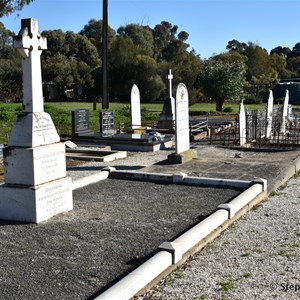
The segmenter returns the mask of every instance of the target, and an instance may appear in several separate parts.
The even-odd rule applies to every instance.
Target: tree
[[[30,3],[34,1],[35,0],[6,0],[0,2],[0,17],[6,16],[16,11],[20,11],[25,5],[29,5]]]
[[[48,49],[42,53],[42,58],[43,62],[42,65],[44,81],[49,84],[54,84],[56,87],[60,98],[65,98],[65,89],[73,89],[76,97],[79,96],[78,93],[79,89],[83,90],[84,94],[92,95],[95,81],[93,77],[95,69],[99,68],[100,64],[99,56],[96,48],[87,37],[70,31],[65,33],[60,30],[54,30],[52,31],[44,31],[42,34],[48,39]]]
[[[13,101],[17,98],[20,98],[22,93],[22,76],[21,61],[19,56],[14,58],[8,59],[0,59],[0,100],[7,102]]]
[[[293,77],[294,73],[291,71],[287,69],[287,64],[286,60],[282,54],[279,54],[275,52],[273,52],[273,53],[270,57],[271,65],[273,69],[277,72],[277,77],[280,79]]]
[[[101,55],[102,51],[102,20],[91,19],[85,27],[78,33],[81,35],[86,36],[97,49],[99,55]],[[108,27],[108,50],[110,49],[112,44],[116,37],[115,31],[109,26]]]
[[[254,91],[255,96],[259,96],[259,94],[264,93],[269,90],[272,85],[276,83],[278,79],[278,75],[272,66],[272,63],[269,56],[267,51],[261,47],[253,43],[249,42],[247,48],[245,52],[245,56],[247,57],[247,63],[246,61],[247,67],[246,78],[249,83],[254,87],[253,91]]]
[[[205,61],[203,67],[199,80],[199,84],[203,89],[207,97],[211,98],[212,100],[216,101],[216,110],[222,112],[224,103],[227,100],[235,100],[240,99],[243,89],[245,82],[244,77],[246,69],[246,65],[238,61],[234,62],[225,61],[220,59],[215,59],[211,58],[211,59]]]
[[[270,51],[270,55],[276,54],[281,56],[286,59],[291,51],[290,48],[286,47],[283,47],[279,46],[275,48]]]
[[[241,54],[243,54],[246,50],[248,46],[246,43],[242,43],[237,40],[234,39],[234,40],[229,41],[226,47],[226,49],[230,52],[237,52]]]
[[[140,49],[140,54],[147,55],[152,57],[154,52],[153,47],[154,49],[154,42],[153,35],[151,30],[148,26],[144,26],[136,24],[129,24],[126,26],[121,26],[117,31],[118,35],[127,38],[131,39],[136,46]]]

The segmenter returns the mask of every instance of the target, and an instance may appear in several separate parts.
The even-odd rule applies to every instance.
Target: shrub
[[[223,112],[225,112],[229,113],[233,112],[233,108],[231,107],[228,107],[224,108]]]
[[[251,97],[247,97],[244,101],[244,104],[261,104],[262,102],[262,98],[261,98],[257,96],[249,96]]]

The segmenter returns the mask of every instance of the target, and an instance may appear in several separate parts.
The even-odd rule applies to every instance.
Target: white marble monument
[[[242,145],[246,144],[246,115],[243,100],[242,100],[240,104],[239,113],[239,130],[240,146],[244,146]]]
[[[183,163],[187,161],[197,157],[196,150],[190,148],[190,140],[189,117],[189,103],[188,92],[184,83],[180,83],[177,88],[176,94],[175,113],[176,114],[175,119],[175,130],[176,148],[176,152],[168,156],[169,161],[175,163]]]
[[[176,97],[176,107],[175,111],[176,115],[176,134],[175,132],[176,140],[176,153],[178,154],[190,149],[189,123],[189,105],[188,92],[186,86],[182,83],[180,83],[177,88]]]
[[[267,106],[266,119],[267,120],[266,127],[266,138],[270,138],[271,136],[272,131],[272,127],[273,109],[273,105],[274,101],[273,92],[274,91],[270,90],[269,95]]]
[[[57,214],[73,210],[72,185],[71,178],[66,176],[66,166],[65,145],[60,140],[50,115],[44,112],[40,58],[42,50],[47,48],[46,39],[41,36],[38,30],[38,23],[36,19],[22,19],[21,24],[21,30],[18,36],[14,37],[14,48],[18,49],[22,56],[23,82],[23,112],[18,116],[11,133],[7,146],[4,150],[4,184],[0,186],[0,219],[29,222],[38,223],[46,220]]]
[[[131,104],[130,109],[131,107],[131,119],[132,129],[136,129],[141,127],[141,118],[140,99],[140,93],[138,88],[137,85],[134,84],[131,90]]]
[[[164,103],[163,110],[161,114],[160,115],[160,119],[158,123],[158,128],[170,129],[174,129],[176,115],[175,112],[175,100],[173,96],[172,95],[172,85],[173,75],[171,70],[170,68],[168,75],[167,74],[168,86],[168,96]]]
[[[286,125],[288,118],[288,113],[289,97],[289,90],[286,90],[286,93],[283,106],[282,117],[281,130],[280,128],[281,133],[285,134],[286,130]]]

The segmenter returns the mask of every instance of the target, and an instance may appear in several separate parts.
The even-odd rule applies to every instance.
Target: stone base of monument
[[[7,220],[25,222],[39,223],[48,219],[58,214],[69,211],[73,209],[72,188],[72,181],[70,177],[67,177],[36,186],[21,186],[6,184],[0,185],[0,219]]]
[[[197,151],[194,149],[190,149],[178,154],[177,153],[173,153],[169,155],[168,156],[168,162],[172,164],[182,164],[191,160],[195,158],[197,158]]]
[[[109,150],[105,151],[100,150],[74,149],[67,149],[66,152],[66,156],[69,158],[86,161],[97,161],[106,162],[113,161],[119,159],[126,158],[127,156],[127,152],[125,151],[113,151]]]
[[[164,149],[174,147],[174,140],[170,137],[165,137],[158,141],[153,140],[153,135],[149,134],[116,134],[109,136],[104,136],[100,133],[94,135],[92,139],[89,137],[79,137],[75,139],[71,139],[76,143],[81,142],[96,142],[104,144],[110,146],[112,150],[138,151],[143,152],[153,152]]]

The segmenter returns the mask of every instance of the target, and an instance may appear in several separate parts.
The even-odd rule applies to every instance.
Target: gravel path
[[[286,187],[278,192],[246,215],[218,237],[214,242],[209,245],[157,285],[139,300],[198,299],[300,299],[300,240],[300,221],[299,217],[300,207],[300,178],[293,178],[288,182]]]

